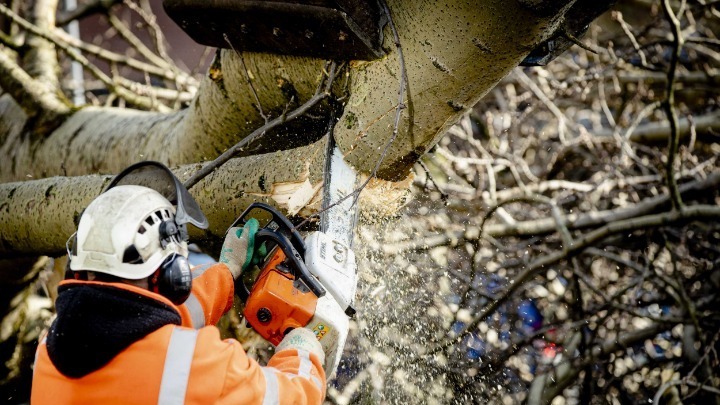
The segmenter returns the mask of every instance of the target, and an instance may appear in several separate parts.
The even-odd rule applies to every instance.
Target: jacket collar
[[[170,324],[180,325],[181,318],[177,309],[170,301],[159,295],[135,286],[118,283],[94,282],[74,280],[67,280],[60,283],[56,304],[57,316],[50,328],[47,339],[48,354],[52,362],[61,373],[72,378],[78,378],[88,374],[102,367],[130,345],[165,325]]]

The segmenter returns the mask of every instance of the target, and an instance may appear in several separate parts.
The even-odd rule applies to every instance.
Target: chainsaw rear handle
[[[288,267],[295,278],[303,281],[308,288],[318,297],[325,295],[326,290],[320,283],[310,272],[307,268],[300,254],[289,241],[286,236],[278,232],[263,228],[258,231],[255,236],[256,247],[265,242],[271,242],[265,244],[269,251],[276,246],[281,249],[290,263]],[[236,284],[236,290],[239,297],[245,302],[250,295],[250,291],[242,280],[242,274]]]
[[[269,229],[279,233],[284,236],[299,253],[303,258],[305,254],[305,244],[303,239],[299,232],[295,229],[294,225],[282,214],[273,207],[264,203],[256,202],[249,205],[246,209],[228,229],[237,226],[244,226],[250,218],[250,213],[257,209],[269,213],[272,219],[264,225],[261,224],[262,228]]]

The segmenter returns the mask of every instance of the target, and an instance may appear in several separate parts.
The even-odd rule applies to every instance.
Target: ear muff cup
[[[167,298],[175,304],[178,305],[182,304],[190,295],[192,286],[192,278],[190,266],[186,258],[180,255],[175,255],[168,258],[161,266],[157,273],[156,282],[154,282],[153,290]]]

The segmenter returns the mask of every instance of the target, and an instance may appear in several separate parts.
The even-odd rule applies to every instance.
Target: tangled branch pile
[[[592,26],[585,41],[603,48],[597,55],[577,47],[545,68],[517,68],[416,167],[415,198],[398,219],[362,226],[359,243],[365,251],[361,315],[353,348],[329,398],[338,404],[366,399],[375,402],[499,403],[607,403],[647,403],[649,399],[681,399],[696,403],[715,403],[720,397],[718,367],[720,260],[720,207],[718,155],[720,151],[719,11],[717,2],[675,2],[666,14],[663,5],[647,1],[621,2],[615,10]],[[676,134],[680,142],[676,153],[671,145]]]

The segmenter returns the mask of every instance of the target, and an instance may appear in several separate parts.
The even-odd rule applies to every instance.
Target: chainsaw
[[[356,220],[357,208],[349,198],[321,214],[320,230],[312,232],[303,238],[287,218],[271,206],[261,203],[252,203],[229,228],[244,226],[251,217],[259,221],[260,227],[255,236],[255,247],[263,247],[266,253],[254,274],[242,274],[236,284],[236,292],[245,304],[243,314],[247,323],[266,340],[277,346],[288,332],[295,328],[306,327],[314,332],[326,353],[325,368],[328,379],[334,374],[342,355],[350,319],[355,313],[354,304],[357,282],[355,257],[351,247],[353,232]],[[345,162],[329,134],[323,202],[325,209],[333,202],[352,192],[356,183],[356,174]]]
[[[283,215],[268,205],[256,203],[248,207],[232,226],[243,226],[251,218],[257,218],[262,227],[256,235],[256,246],[265,245],[267,252],[256,274],[243,274],[236,290],[245,303],[244,315],[248,323],[267,340],[277,345],[289,330],[305,326],[314,331],[326,353],[326,375],[331,376],[339,363],[350,318],[355,312],[353,305],[357,282],[355,258],[351,249],[358,207],[350,197],[357,185],[356,173],[345,161],[332,136],[333,118],[331,122],[327,146],[323,202],[319,230],[303,238]],[[210,46],[244,51],[294,55],[335,60],[370,60],[383,57],[383,27],[388,21],[378,1],[326,0],[251,1],[247,0],[163,0],[163,6],[168,15],[196,42]]]

